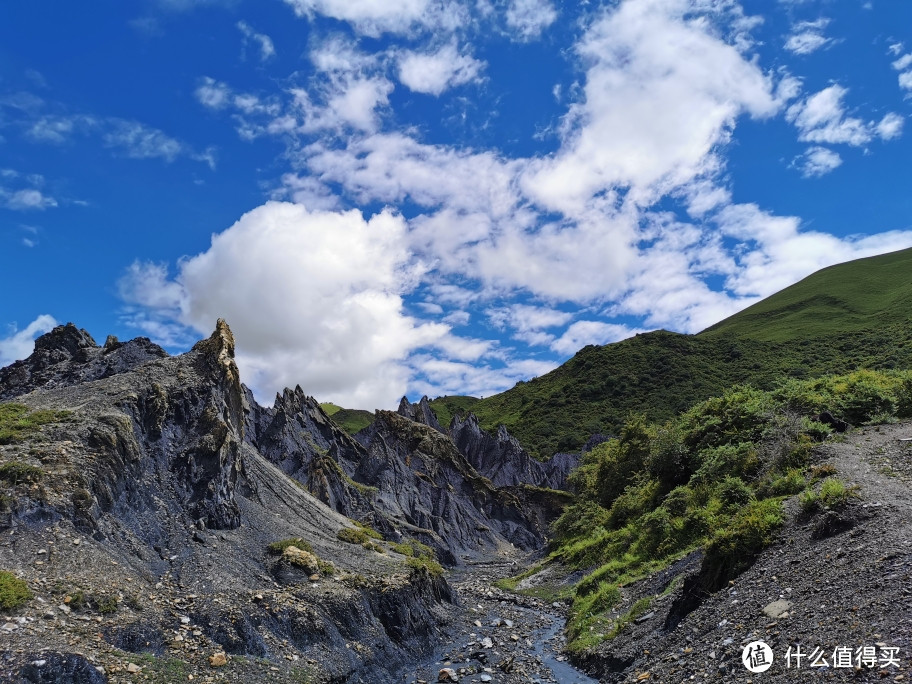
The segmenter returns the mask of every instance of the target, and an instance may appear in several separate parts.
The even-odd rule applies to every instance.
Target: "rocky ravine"
[[[434,547],[442,561],[455,565],[468,558],[507,558],[540,545],[562,496],[518,481],[501,488],[479,473],[445,434],[392,412],[380,412],[374,425],[356,441],[343,433],[301,389],[284,391],[271,408],[260,407],[239,380],[231,332],[221,320],[212,336],[176,358],[143,338],[123,343],[110,337],[102,347],[74,325],[60,326],[37,341],[34,355],[0,371],[0,400],[24,405],[31,411],[68,411],[32,433],[0,446],[0,569],[24,580],[33,597],[0,619],[0,680],[33,682],[176,681],[192,677],[219,681],[396,682],[422,654],[431,654],[462,609],[445,578],[396,543],[413,539]],[[269,544],[294,537],[302,542],[271,554]],[[352,519],[375,529],[382,538],[370,538]]]

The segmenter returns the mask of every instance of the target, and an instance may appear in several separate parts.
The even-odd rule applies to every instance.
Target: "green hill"
[[[732,385],[748,382],[761,389],[772,389],[782,378],[809,378],[834,373],[846,373],[858,368],[884,369],[912,367],[912,249],[828,267],[694,336],[658,330],[605,346],[587,346],[554,371],[501,393],[470,404],[484,427],[491,429],[502,423],[537,457],[546,457],[557,451],[578,450],[592,433],[618,433],[628,413],[641,412],[652,421],[670,418],[698,401],[720,393]],[[430,402],[439,415],[459,408],[455,397]]]
[[[320,403],[321,408],[327,413],[337,425],[350,434],[354,434],[372,423],[374,418],[373,412],[364,410],[352,409],[347,409],[334,404],[331,402]]]

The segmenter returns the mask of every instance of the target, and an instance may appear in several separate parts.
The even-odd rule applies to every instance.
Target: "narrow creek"
[[[448,667],[461,683],[524,684],[599,684],[596,680],[575,669],[560,652],[564,644],[563,629],[565,618],[563,609],[539,599],[506,592],[493,586],[493,581],[509,574],[510,565],[492,563],[478,565],[453,571],[448,580],[458,594],[459,605],[453,607],[454,615],[445,640],[435,652],[401,673],[399,680],[411,684],[439,682],[440,672]]]

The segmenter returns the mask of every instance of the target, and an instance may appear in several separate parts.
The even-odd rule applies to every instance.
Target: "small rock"
[[[219,651],[209,657],[209,663],[211,667],[221,667],[227,665],[227,657],[224,651]]]
[[[127,672],[134,674],[140,672],[141,668],[137,665],[134,663],[130,662],[127,666]]]
[[[43,659],[39,660],[36,660],[31,662],[31,666],[32,665],[36,667],[43,667],[46,663],[47,661]]]
[[[490,637],[486,637],[481,640],[481,646],[486,649],[490,649],[493,648],[493,642],[491,638]]]
[[[791,607],[792,604],[786,600],[779,600],[769,604],[763,608],[763,613],[769,617],[775,619],[782,617],[786,614]]]
[[[181,624],[190,624],[191,621],[189,617],[185,616],[181,616],[180,619]]]
[[[458,682],[458,677],[455,671],[451,668],[442,668],[438,674],[438,682]]]

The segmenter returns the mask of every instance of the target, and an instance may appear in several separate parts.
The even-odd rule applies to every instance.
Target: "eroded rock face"
[[[388,411],[378,411],[374,424],[367,430],[368,442],[367,457],[362,460],[353,476],[356,480],[371,483],[378,488],[373,503],[388,517],[407,527],[411,533],[438,549],[449,562],[490,552],[507,542],[528,550],[543,544],[545,533],[535,516],[512,491],[496,487],[477,472],[447,437],[433,428]]]
[[[410,403],[407,397],[403,396],[397,410],[398,414],[413,421],[430,427],[443,434],[448,434],[446,430],[439,424],[436,415],[430,407],[428,397],[424,395],[417,404]]]
[[[578,464],[579,458],[576,454],[557,454],[548,461],[542,462],[533,459],[502,424],[494,436],[481,428],[475,415],[468,412],[465,416],[454,416],[448,433],[459,450],[479,473],[488,478],[497,486],[517,486],[525,484],[553,489],[566,489],[567,474]]]

